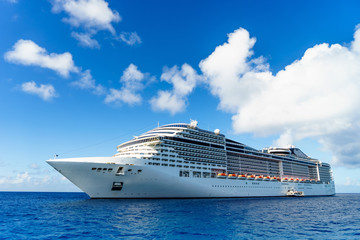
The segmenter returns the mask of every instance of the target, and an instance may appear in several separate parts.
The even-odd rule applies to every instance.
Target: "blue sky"
[[[359,138],[360,80],[360,31],[358,31],[360,3],[356,1],[304,1],[300,3],[285,1],[151,1],[58,0],[49,1],[0,0],[0,145],[0,190],[31,191],[79,191],[44,162],[56,153],[61,157],[110,156],[115,153],[117,145],[160,124],[198,120],[201,128],[212,130],[218,128],[229,137],[259,149],[270,146],[293,144],[311,156],[332,164],[337,192],[360,192],[360,143]]]

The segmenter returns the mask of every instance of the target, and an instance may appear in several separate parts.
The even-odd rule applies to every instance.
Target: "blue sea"
[[[294,198],[279,197],[275,198],[215,199],[150,199],[114,200],[104,199],[90,200],[85,193],[42,193],[20,192],[0,192],[0,239],[218,239],[360,239],[360,194],[338,194],[332,197],[316,197]]]

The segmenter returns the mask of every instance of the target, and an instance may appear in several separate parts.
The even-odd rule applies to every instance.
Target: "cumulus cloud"
[[[140,38],[136,32],[130,32],[132,33],[127,32],[123,32],[119,35],[118,39],[126,43],[127,45],[131,45],[131,46],[136,44],[140,44],[141,43],[141,39]]]
[[[28,172],[21,172],[23,173],[19,173],[14,177],[0,177],[0,184],[19,184],[27,182],[30,182],[32,178],[29,174]]]
[[[96,83],[95,78],[94,80],[89,69],[81,73],[81,78],[78,80],[71,83],[72,85],[77,87],[81,89],[90,90],[95,94],[97,95],[101,95],[105,93],[105,88],[101,85]]]
[[[79,72],[78,68],[74,64],[71,53],[67,52],[61,54],[51,53],[47,53],[46,49],[39,46],[31,40],[27,40],[19,39],[14,45],[12,50],[5,53],[4,57],[8,62],[25,65],[30,65],[37,66],[50,69],[56,72],[64,77],[68,77],[70,72]]]
[[[123,85],[121,89],[119,90],[112,88],[108,91],[110,91],[107,95],[105,99],[105,103],[113,103],[111,102],[120,103],[125,103],[130,105],[134,105],[142,103],[142,97],[138,92],[145,87],[144,82],[146,80],[152,81],[154,79],[147,73],[143,73],[139,71],[136,65],[130,64],[124,71],[120,81]]]
[[[82,33],[72,32],[71,35],[74,38],[79,41],[79,45],[86,47],[93,48],[100,48],[100,45],[97,40],[93,39],[92,40],[92,35],[89,33]]]
[[[228,42],[216,48],[212,54],[200,63],[200,67],[206,77],[212,93],[220,99],[219,109],[233,113],[233,128],[238,133],[244,133],[248,132],[260,135],[279,134],[278,144],[283,145],[291,143],[304,138],[314,138],[323,144],[324,148],[333,153],[333,163],[339,165],[360,167],[360,144],[359,140],[360,124],[360,94],[360,31],[357,27],[354,36],[354,40],[349,47],[336,44],[330,45],[325,43],[316,45],[305,52],[301,59],[295,61],[276,74],[269,71],[269,67],[264,58],[253,58],[253,47],[256,41],[245,29],[239,29],[229,35]]]
[[[177,113],[185,110],[187,103],[187,97],[193,90],[202,80],[202,76],[198,75],[194,69],[188,64],[183,64],[180,70],[178,66],[170,68],[165,67],[161,76],[161,80],[169,83],[173,86],[172,90],[163,91],[163,90],[158,91],[157,96],[154,97],[149,101],[154,111],[169,111],[173,115]]]
[[[108,3],[104,0],[52,0],[53,7],[52,10],[55,13],[64,12],[69,16],[63,19],[63,21],[68,23],[72,26],[83,30],[83,33],[72,32],[72,37],[79,41],[79,44],[84,47],[95,48],[100,48],[100,44],[93,37],[98,31],[108,31],[112,34],[114,39],[118,40],[130,45],[140,44],[141,40],[139,36],[136,32],[123,32],[117,35],[112,23],[119,23],[122,19],[118,12],[110,8]]]
[[[21,85],[21,90],[24,92],[31,94],[36,95],[46,101],[50,100],[55,97],[57,97],[56,91],[55,91],[54,87],[50,84],[40,84],[40,86],[36,86],[38,85],[33,81],[29,81],[31,82],[26,82]]]
[[[212,94],[220,98],[220,103],[219,108],[226,111],[232,112],[236,112],[239,107],[245,106],[250,99],[264,88],[266,87],[268,81],[272,78],[271,73],[268,72],[268,66],[265,62],[264,58],[260,57],[261,58],[249,59],[253,54],[252,48],[256,42],[256,38],[251,38],[248,32],[244,29],[241,28],[228,35],[228,42],[216,48],[214,52],[207,58],[201,61],[199,66],[207,80],[211,90]]]
[[[110,9],[107,2],[103,0],[54,0],[52,10],[56,13],[63,11],[67,13],[69,17],[62,19],[74,27],[82,27],[86,29],[91,32],[96,32],[100,30],[107,30],[114,34],[116,34],[111,22],[120,22],[121,18],[118,12]]]

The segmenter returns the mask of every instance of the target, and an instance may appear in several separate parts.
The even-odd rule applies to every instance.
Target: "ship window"
[[[107,169],[108,168],[103,168],[103,171],[106,171]]]
[[[139,168],[138,173],[141,173],[143,171],[140,169]]]
[[[182,165],[177,165],[177,167],[182,167]]]
[[[189,171],[181,170],[180,169],[179,176],[182,177],[189,177],[190,175]]]
[[[208,172],[203,172],[203,178],[210,178],[210,173]]]
[[[97,171],[99,171],[103,168],[98,168]]]
[[[117,171],[117,174],[122,174],[123,176],[124,172],[123,167],[119,167]]]
[[[161,164],[161,166],[168,166],[168,164],[163,164],[165,163]]]
[[[133,171],[131,170],[133,169],[128,169],[129,172]]]
[[[151,165],[154,163],[150,162],[147,164]]]
[[[109,172],[113,170],[114,169],[110,168],[108,170]]]
[[[92,168],[92,170],[96,170],[96,168]]]

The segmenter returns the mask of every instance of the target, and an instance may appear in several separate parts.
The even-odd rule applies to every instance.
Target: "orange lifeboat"
[[[240,174],[242,175],[238,175],[238,179],[243,180],[247,179],[246,178],[246,175],[244,174]]]
[[[271,176],[270,181],[278,181],[277,177],[272,177]]]
[[[226,178],[227,176],[227,174],[225,173],[218,173],[217,176],[217,178]]]
[[[270,176],[267,176],[266,178],[265,176],[263,180],[266,181],[270,181]]]
[[[304,179],[300,179],[300,182],[303,183],[306,181]]]
[[[294,182],[294,178],[290,178],[289,181],[290,182]]]
[[[255,175],[248,175],[247,178],[247,180],[254,180],[255,179]]]
[[[229,174],[228,177],[230,179],[236,179],[237,177],[237,175],[235,174]]]
[[[297,178],[293,181],[296,183],[298,183],[300,181],[299,178]]]
[[[288,178],[286,177],[284,178],[282,178],[282,182],[288,182]]]
[[[261,176],[256,176],[255,179],[257,181],[262,181],[263,179],[263,177]]]

